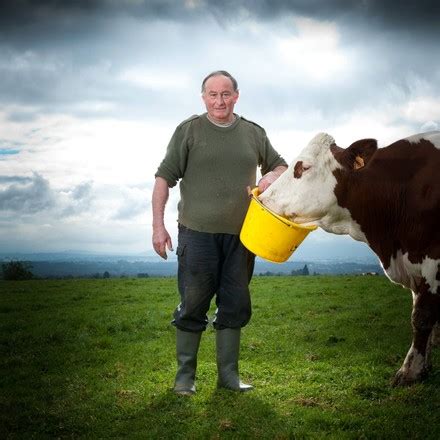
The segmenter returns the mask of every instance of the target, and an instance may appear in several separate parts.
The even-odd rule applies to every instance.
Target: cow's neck
[[[352,219],[351,213],[348,209],[337,206],[327,215],[319,220],[319,226],[326,231],[332,233],[340,235],[349,235],[355,240],[364,242],[368,244],[366,237],[358,223]]]
[[[400,203],[401,198],[399,192],[403,186],[394,187],[395,194],[389,194],[390,190],[385,183],[366,170],[362,173],[344,173],[341,169],[334,172],[337,182],[335,193],[339,208],[347,211],[346,221],[348,225],[349,235],[356,239],[367,243],[380,259],[386,268],[389,264],[392,250],[395,246],[394,242],[399,235],[398,229],[401,221],[403,207]]]

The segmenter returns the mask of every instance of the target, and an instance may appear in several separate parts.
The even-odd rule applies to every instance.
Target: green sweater
[[[191,229],[202,232],[217,233],[239,234],[249,203],[247,186],[254,187],[256,183],[256,170],[259,165],[263,175],[280,165],[287,165],[270,143],[263,128],[239,116],[230,127],[219,127],[209,121],[206,114],[195,115],[181,123],[176,129],[168,146],[166,154],[155,175],[164,178],[170,187],[174,187],[180,178],[180,201],[178,205],[178,222]]]

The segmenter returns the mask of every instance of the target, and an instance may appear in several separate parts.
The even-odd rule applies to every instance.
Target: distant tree
[[[296,269],[298,270],[292,269],[291,274],[293,276],[299,276],[308,275],[310,274],[309,271],[307,264],[301,269]]]
[[[34,276],[30,269],[33,267],[30,264],[30,263],[18,261],[10,261],[10,262],[2,264],[3,278],[6,280],[28,280],[33,278]]]
[[[147,273],[138,273],[137,276],[139,278],[149,278],[149,274]]]
[[[107,271],[106,270],[103,274],[103,278],[105,279],[109,279],[110,277],[110,273]]]

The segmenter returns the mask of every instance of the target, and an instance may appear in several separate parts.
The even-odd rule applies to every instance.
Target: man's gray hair
[[[207,76],[205,78],[202,83],[201,89],[202,93],[205,91],[205,87],[207,80],[211,78],[211,77],[220,76],[224,76],[230,79],[232,83],[233,87],[233,89],[236,93],[238,90],[238,85],[237,81],[231,74],[226,71],[222,70],[218,70],[211,73]]]

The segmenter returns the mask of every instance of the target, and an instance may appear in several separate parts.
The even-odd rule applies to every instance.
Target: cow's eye
[[[309,169],[310,167],[310,165],[304,165],[303,161],[297,161],[294,167],[294,178],[296,178],[298,179],[302,177],[303,172]]]

